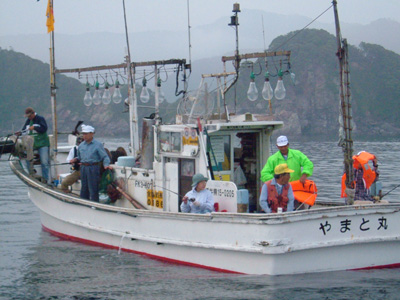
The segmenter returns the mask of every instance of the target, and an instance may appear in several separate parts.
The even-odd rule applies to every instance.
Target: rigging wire
[[[161,81],[163,82],[167,82],[168,80],[168,72],[164,64],[163,66],[158,69],[158,73]],[[164,74],[165,72],[166,76],[165,80],[162,80],[161,77],[161,69],[164,69]]]
[[[274,49],[271,51],[273,52],[280,48],[291,40],[308,27],[318,19],[329,10],[334,6],[332,5],[328,7],[328,8],[315,18],[309,23],[300,30],[295,34],[287,40],[285,41]]]
[[[329,10],[333,7],[333,4],[330,6],[321,13],[310,22],[288,39],[286,40],[282,43],[271,50],[272,52],[276,51],[286,44],[307,28],[318,19],[323,15]],[[272,57],[271,60],[276,71],[278,74],[278,70],[279,70],[276,64],[276,61],[274,57]],[[276,73],[275,75],[270,73],[271,78],[272,77],[276,77],[277,75]],[[263,36],[264,34],[264,25],[263,20],[262,18],[263,28]],[[282,64],[282,60],[281,59],[280,64]],[[290,66],[290,64],[288,61],[288,66]],[[264,42],[265,40],[265,35],[264,37]],[[265,48],[265,43],[264,45],[264,50]],[[286,70],[285,73],[287,72]]]

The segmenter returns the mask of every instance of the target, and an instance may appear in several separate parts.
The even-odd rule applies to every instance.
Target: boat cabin
[[[260,173],[270,154],[271,145],[270,138],[273,131],[284,124],[280,121],[252,121],[241,120],[229,122],[217,122],[209,121],[203,125],[185,124],[163,125],[156,125],[156,121],[151,119],[145,119],[142,134],[142,149],[139,167],[128,166],[118,161],[115,167],[117,177],[124,178],[129,194],[136,199],[147,199],[147,203],[141,203],[149,209],[175,212],[179,212],[182,197],[191,189],[192,177],[195,173],[200,173],[212,179],[207,182],[207,188],[213,193],[216,211],[225,212],[254,212],[259,211],[258,202],[261,186]],[[119,205],[131,207],[131,203],[127,202]]]

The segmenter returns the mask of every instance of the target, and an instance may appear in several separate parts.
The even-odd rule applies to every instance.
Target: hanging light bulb
[[[113,94],[112,99],[115,104],[119,104],[122,100],[122,96],[120,90],[118,78],[115,83],[115,88]]]
[[[103,104],[108,105],[111,101],[111,94],[109,89],[109,85],[107,81],[106,81],[105,85],[105,89],[103,94],[102,99]]]
[[[290,71],[290,75],[293,85],[295,85],[295,73],[291,72]]]
[[[99,88],[99,83],[96,78],[95,91],[93,97],[93,104],[98,105],[100,104],[102,100],[101,98],[101,94]]]
[[[85,106],[91,106],[92,102],[92,97],[90,91],[90,85],[87,80],[86,87],[86,91],[83,101]]]
[[[144,76],[142,83],[143,85],[142,90],[140,96],[140,100],[144,103],[145,103],[149,102],[150,98],[150,96],[148,90],[146,86],[147,82],[146,78]]]
[[[288,69],[292,83],[293,83],[294,86],[295,84],[295,75],[292,71],[291,69],[291,65],[289,61],[288,64]]]
[[[161,81],[160,77],[158,77],[157,82],[157,86],[158,98],[158,102],[160,103],[164,102],[165,98],[165,95],[161,88]]]
[[[247,98],[251,101],[256,101],[258,97],[258,91],[255,84],[254,79],[255,81],[255,76],[253,72],[251,72],[250,79],[250,84],[247,93]]]
[[[268,101],[272,99],[273,95],[273,90],[269,81],[269,72],[266,72],[265,75],[265,80],[262,92],[262,96],[264,100],[268,100]]]
[[[281,100],[285,98],[286,94],[286,90],[283,83],[283,73],[281,69],[280,69],[278,73],[278,80],[277,85],[275,89],[274,94],[276,99]]]

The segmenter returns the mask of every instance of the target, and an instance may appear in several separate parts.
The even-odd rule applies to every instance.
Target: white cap
[[[93,127],[89,125],[85,125],[83,124],[81,125],[82,129],[82,133],[94,133],[95,131],[94,127]]]
[[[281,147],[282,146],[286,146],[288,144],[288,140],[286,136],[279,136],[277,139],[277,146]]]

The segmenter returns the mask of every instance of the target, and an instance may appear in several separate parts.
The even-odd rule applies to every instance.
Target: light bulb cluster
[[[280,69],[278,73],[278,79],[277,84],[274,91],[272,88],[269,79],[269,71],[264,74],[265,79],[262,91],[262,96],[264,100],[269,101],[275,96],[276,100],[281,100],[285,98],[286,94],[286,90],[283,81],[283,71]],[[249,89],[248,87],[247,96],[248,100],[252,101],[256,101],[258,98],[258,92],[257,88],[255,84],[255,74],[251,71]],[[295,77],[294,73],[290,73],[293,83]]]
[[[100,89],[100,85],[96,76],[96,81],[94,85],[95,89],[92,97],[90,90],[91,86],[87,79],[86,86],[86,90],[83,101],[85,106],[98,105],[102,103],[106,105],[110,104],[112,100],[116,104],[121,103],[122,99],[120,88],[120,84],[117,78],[115,82],[113,92],[110,91],[110,84],[108,83],[106,77],[103,93]],[[144,76],[142,82],[142,87],[139,99],[140,99],[142,103],[148,103],[150,100],[150,95],[149,90],[147,87],[147,81]],[[166,99],[165,95],[161,88],[161,80],[159,76],[157,79],[156,92],[158,95],[158,103],[163,103]]]
[[[116,104],[118,104],[122,101],[122,97],[120,89],[120,84],[117,78],[112,96],[109,88],[109,84],[106,79],[103,95],[100,89],[100,85],[96,77],[95,90],[93,96],[91,95],[90,90],[90,85],[88,81],[87,80],[86,86],[86,90],[85,95],[83,101],[85,106],[89,107],[93,104],[95,105],[99,105],[102,103],[106,105],[110,104],[112,99],[112,101]]]

